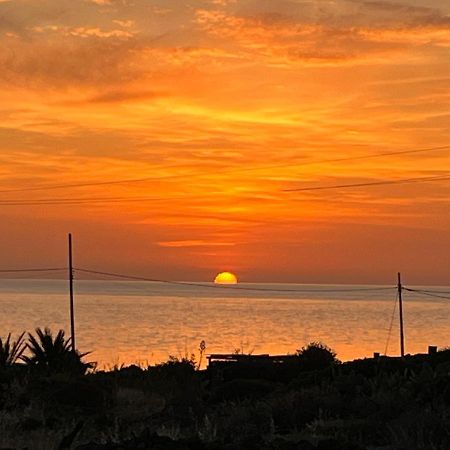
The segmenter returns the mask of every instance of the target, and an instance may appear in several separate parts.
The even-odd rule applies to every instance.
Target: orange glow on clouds
[[[101,0],[77,2],[51,0],[39,5],[33,0],[0,1],[0,57],[0,246],[0,266],[42,264],[65,262],[64,243],[67,231],[75,233],[78,261],[89,266],[175,279],[208,279],[211,267],[230,266],[250,281],[389,282],[399,269],[419,283],[447,283],[450,244],[449,181],[340,190],[287,193],[285,189],[448,174],[450,163],[449,150],[373,159],[330,160],[449,145],[450,111],[450,6],[439,0],[426,0],[304,2],[296,0],[261,2],[251,0],[135,1],[131,3]],[[101,184],[122,179],[141,181],[118,184]],[[24,187],[53,189],[19,191]]]

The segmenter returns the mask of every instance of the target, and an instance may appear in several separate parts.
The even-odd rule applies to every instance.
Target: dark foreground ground
[[[320,368],[314,362],[267,366],[250,364],[220,366],[208,371],[196,371],[190,361],[174,361],[144,370],[137,367],[85,375],[51,374],[33,371],[22,364],[0,370],[0,449],[64,449],[93,450],[107,449],[214,450],[218,449],[299,450],[403,449],[450,450],[450,351],[443,351],[431,356],[423,355],[410,356],[403,359],[367,359]]]

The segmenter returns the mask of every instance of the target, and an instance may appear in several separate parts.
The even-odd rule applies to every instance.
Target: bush
[[[304,347],[296,351],[299,358],[302,370],[318,370],[327,368],[340,362],[336,357],[336,352],[326,345],[319,342],[313,342]]]
[[[149,372],[152,374],[161,376],[167,378],[179,380],[183,380],[190,379],[195,373],[196,369],[196,365],[194,357],[189,358],[185,357],[180,359],[176,357],[170,356],[168,362],[161,363],[149,368]]]

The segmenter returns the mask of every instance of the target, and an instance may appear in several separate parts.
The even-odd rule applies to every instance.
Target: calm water
[[[372,355],[375,350],[384,353],[396,297],[396,290],[357,292],[327,292],[332,290],[367,288],[371,286],[342,286],[262,284],[239,285],[240,289],[193,287],[155,283],[102,281],[77,281],[76,286],[76,314],[77,346],[82,351],[94,351],[89,360],[97,360],[101,368],[123,363],[156,363],[167,359],[169,355],[180,356],[198,352],[199,342],[205,339],[208,353],[232,352],[238,348],[245,352],[279,354],[290,353],[311,341],[322,341],[336,350],[340,359],[345,360]],[[69,330],[67,283],[63,281],[45,280],[0,280],[0,337],[10,332],[14,334],[40,326]],[[450,300],[426,297],[405,292],[404,310],[406,333],[406,350],[411,353],[425,352],[428,345],[450,346]],[[398,320],[395,319],[388,354],[398,354]],[[315,292],[274,292],[267,289],[282,290],[308,289]],[[241,288],[254,288],[260,290],[246,291]],[[450,288],[432,288],[447,292]]]

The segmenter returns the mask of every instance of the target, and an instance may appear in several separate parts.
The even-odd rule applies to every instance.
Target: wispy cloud
[[[231,247],[235,245],[235,243],[229,242],[215,242],[211,241],[193,240],[187,240],[183,241],[172,241],[158,242],[158,245],[162,247],[180,248],[193,247]]]

